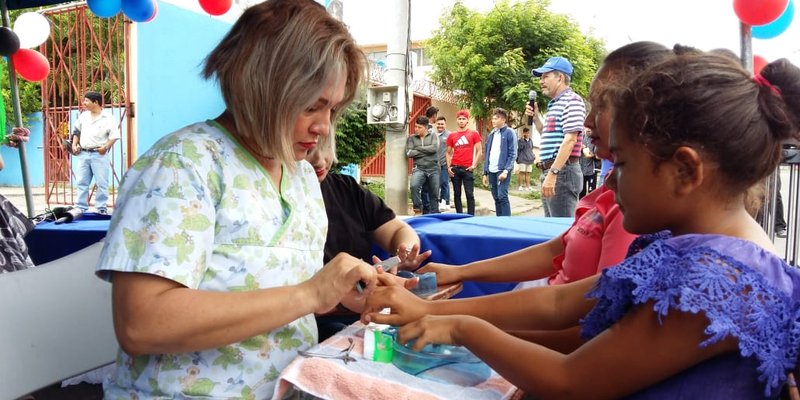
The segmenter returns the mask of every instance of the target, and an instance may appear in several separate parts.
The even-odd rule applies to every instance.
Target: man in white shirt
[[[85,110],[79,116],[72,133],[72,141],[73,163],[77,177],[77,183],[78,199],[74,206],[85,212],[88,210],[88,200],[90,184],[94,176],[97,188],[95,200],[95,207],[98,213],[107,215],[108,183],[110,168],[109,151],[120,136],[117,123],[111,115],[103,112],[103,102],[101,93],[90,91],[84,95],[83,103]]]

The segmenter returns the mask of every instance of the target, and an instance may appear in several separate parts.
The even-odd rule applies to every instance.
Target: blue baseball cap
[[[566,74],[567,75],[571,76],[573,71],[573,67],[571,63],[565,58],[561,57],[550,57],[545,63],[542,67],[534,69],[531,71],[534,76],[539,77],[543,74],[549,72],[554,71],[558,71]]]

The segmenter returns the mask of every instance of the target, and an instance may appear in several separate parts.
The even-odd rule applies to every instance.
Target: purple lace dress
[[[739,352],[727,353],[705,361],[667,379],[631,395],[629,399],[742,399],[777,398],[789,372],[797,364],[800,347],[800,270],[788,265],[780,258],[749,241],[718,235],[685,235],[673,237],[665,232],[639,237],[631,246],[630,256],[617,266],[606,270],[588,297],[597,299],[598,303],[581,322],[583,338],[590,339],[616,323],[634,306],[652,301],[654,312],[665,317],[671,309],[693,313],[704,313],[710,322],[705,331],[708,338],[699,345],[706,346],[718,342],[729,335],[739,339]]]

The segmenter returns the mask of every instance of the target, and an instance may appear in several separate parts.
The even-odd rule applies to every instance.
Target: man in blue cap
[[[581,152],[583,125],[585,117],[585,105],[583,99],[570,88],[570,81],[573,70],[571,63],[563,57],[551,57],[541,67],[532,70],[533,75],[540,78],[542,93],[551,99],[543,122],[538,115],[538,107],[527,106],[526,114],[533,116],[535,124],[541,135],[540,161],[536,166],[542,170],[542,199],[546,217],[574,217],[578,200],[583,184],[583,177],[579,163]]]

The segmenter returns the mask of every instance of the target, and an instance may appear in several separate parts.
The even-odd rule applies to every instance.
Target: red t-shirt
[[[565,247],[565,253],[554,258],[553,262],[554,272],[548,280],[548,284],[563,284],[579,280],[596,274],[609,267],[617,264],[624,259],[630,244],[636,236],[625,231],[622,225],[623,217],[615,200],[615,193],[603,185],[579,201],[576,211],[576,219],[572,226],[563,234],[561,239]]]
[[[468,130],[453,132],[447,137],[446,146],[454,148],[451,163],[452,166],[471,167],[473,164],[473,148],[481,142],[481,136],[477,131],[466,129]]]

